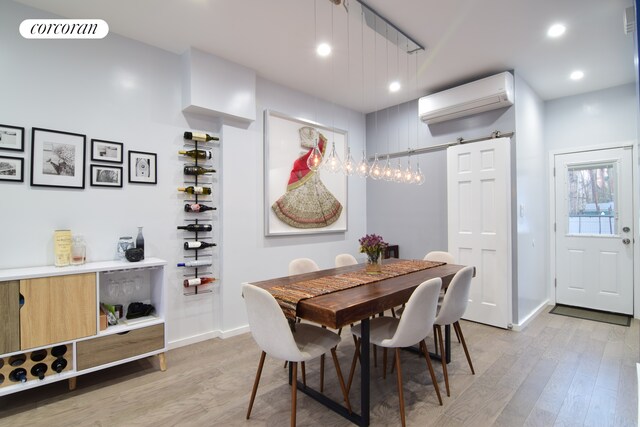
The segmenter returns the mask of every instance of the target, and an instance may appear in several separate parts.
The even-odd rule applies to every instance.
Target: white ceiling
[[[264,78],[362,112],[370,112],[500,71],[516,70],[544,100],[597,90],[634,81],[634,38],[623,33],[623,10],[634,3],[630,0],[372,0],[365,2],[427,49],[417,57],[398,52],[393,45],[361,23],[360,13],[352,13],[348,20],[344,6],[335,6],[328,0],[47,0],[15,0],[21,3],[67,17],[104,19],[110,25],[110,31],[176,53],[181,53],[191,46],[254,69]],[[315,55],[315,43],[326,39],[334,44],[334,53],[326,59]],[[561,39],[546,38],[547,27],[556,22],[565,23],[567,31]],[[389,94],[387,86],[392,77],[399,77],[404,86],[398,93]],[[575,69],[583,70],[586,77],[576,83],[567,77]]]

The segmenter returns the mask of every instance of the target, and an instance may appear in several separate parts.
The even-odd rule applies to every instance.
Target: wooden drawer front
[[[19,336],[20,332],[19,315],[19,297],[20,281],[0,282],[0,354],[8,353],[16,351],[20,349],[20,341]]]
[[[78,370],[82,370],[143,354],[156,350],[161,350],[164,346],[164,325],[160,324],[144,328],[129,331],[122,334],[115,334],[103,337],[77,342],[77,362]]]

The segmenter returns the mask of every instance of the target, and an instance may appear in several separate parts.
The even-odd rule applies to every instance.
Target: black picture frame
[[[128,153],[128,183],[151,184],[157,184],[157,154],[148,152],[134,151],[129,150]]]
[[[40,128],[32,128],[30,181],[30,185],[36,187],[52,187],[76,189],[85,189],[85,167],[86,135],[63,131]]]
[[[19,182],[24,182],[24,158],[5,156],[0,156],[0,181]]]
[[[0,150],[15,151],[24,152],[24,134],[25,130],[23,127],[19,127],[8,125],[0,124]]]
[[[123,167],[119,166],[113,166],[90,164],[90,185],[95,187],[123,188]]]
[[[123,164],[123,158],[124,144],[119,142],[110,141],[98,139],[91,139],[91,160],[93,161]]]

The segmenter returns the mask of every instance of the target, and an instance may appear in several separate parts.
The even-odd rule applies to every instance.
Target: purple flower
[[[374,234],[368,234],[363,237],[359,239],[361,253],[366,253],[370,259],[376,260],[381,252],[388,245],[381,236]]]

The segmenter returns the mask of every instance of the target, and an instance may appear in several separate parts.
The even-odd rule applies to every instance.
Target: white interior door
[[[630,147],[588,151],[555,156],[555,215],[556,231],[555,235],[556,255],[556,303],[620,313],[633,314],[633,240],[632,151]]]
[[[500,138],[451,147],[447,150],[448,200],[448,248],[459,264],[476,266],[476,274],[471,287],[468,306],[464,318],[470,320],[506,328],[511,320],[511,219],[510,138]]]

